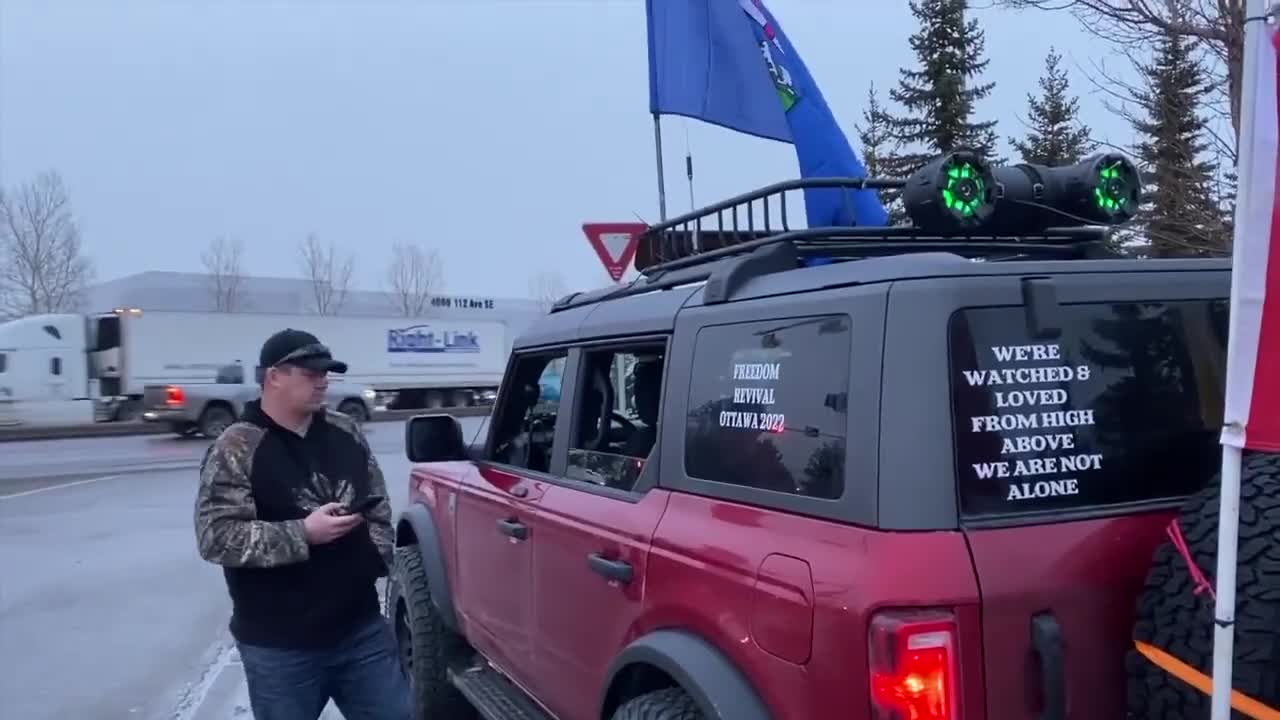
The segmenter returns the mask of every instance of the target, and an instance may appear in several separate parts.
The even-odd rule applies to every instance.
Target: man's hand
[[[326,544],[343,536],[363,522],[363,516],[358,514],[346,515],[337,514],[344,506],[340,503],[328,503],[318,508],[305,518],[304,526],[307,542],[312,545]]]

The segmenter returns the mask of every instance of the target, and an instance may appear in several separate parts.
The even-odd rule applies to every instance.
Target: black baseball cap
[[[323,344],[311,333],[294,329],[286,329],[276,333],[267,339],[261,349],[259,363],[262,369],[284,365],[291,365],[316,370],[345,374],[348,368],[347,364],[334,359],[329,348]]]

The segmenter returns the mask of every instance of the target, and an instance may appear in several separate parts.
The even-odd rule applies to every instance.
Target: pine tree
[[[975,122],[973,118],[976,103],[988,96],[995,84],[976,81],[990,60],[984,59],[985,35],[977,20],[965,19],[969,0],[909,0],[909,8],[921,27],[908,41],[919,63],[918,69],[899,69],[899,85],[890,91],[890,98],[904,109],[903,115],[885,114],[889,133],[904,152],[881,158],[882,166],[895,175],[905,177],[939,154],[961,149],[973,150],[993,162],[1000,161],[995,156],[996,136],[995,121]]]
[[[889,119],[880,101],[874,82],[868,90],[867,105],[862,112],[862,122],[856,124],[862,159],[867,170],[868,177],[875,178],[891,177],[893,171],[886,166],[885,158],[892,158],[893,142],[889,126]],[[907,218],[899,197],[901,192],[897,190],[881,189],[879,195],[888,212],[890,225],[902,224]]]
[[[1208,91],[1209,80],[1201,63],[1195,55],[1196,45],[1191,39],[1170,33],[1159,40],[1152,63],[1138,67],[1145,87],[1136,98],[1143,114],[1132,119],[1133,128],[1144,138],[1133,147],[1147,178],[1149,198],[1136,223],[1148,246],[1147,254],[1160,257],[1222,254],[1229,245],[1224,210],[1218,200],[1217,163],[1207,154],[1212,145],[1207,136],[1207,121],[1199,112],[1202,100]]]
[[[873,82],[868,90],[867,105],[862,114],[863,121],[855,125],[861,147],[862,159],[867,171],[868,177],[883,177],[885,171],[882,160],[889,154],[889,144],[892,139],[889,133],[888,119],[880,102]]]
[[[1224,164],[1221,149],[1218,153],[1220,176],[1217,191],[1217,203],[1221,211],[1223,226],[1223,240],[1225,249],[1230,250],[1234,238],[1235,214],[1238,198],[1239,180],[1235,165],[1229,161]]]
[[[1023,162],[1054,166],[1069,165],[1077,162],[1094,149],[1095,145],[1090,139],[1090,129],[1079,121],[1078,112],[1079,99],[1069,95],[1069,78],[1061,66],[1062,56],[1051,47],[1045,59],[1045,74],[1039,79],[1040,97],[1028,94],[1028,120],[1030,127],[1024,139],[1010,138],[1010,142],[1019,153]]]

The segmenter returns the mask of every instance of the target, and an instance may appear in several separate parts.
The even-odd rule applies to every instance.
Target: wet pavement
[[[49,480],[57,478],[92,475],[104,475],[120,469],[166,469],[187,467],[198,462],[209,444],[207,440],[181,438],[171,435],[141,435],[130,436],[6,442],[0,445],[0,495],[12,492],[7,482],[21,478],[38,478]]]
[[[195,552],[191,513],[196,484],[195,469],[208,441],[160,437],[125,437],[6,443],[0,447],[0,664],[0,717],[33,720],[92,718],[96,720],[226,720],[251,718],[238,661],[226,631],[230,608],[220,569],[201,560]],[[395,513],[404,507],[408,467],[402,451],[403,422],[370,424],[368,438],[382,465]],[[470,438],[481,424],[480,418],[463,418],[464,435]],[[325,719],[341,717],[331,708]]]

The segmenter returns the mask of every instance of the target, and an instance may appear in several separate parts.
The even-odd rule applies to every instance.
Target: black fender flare
[[[426,506],[419,504],[412,504],[401,513],[397,526],[395,543],[397,547],[410,547],[415,545],[401,536],[401,525],[407,523],[410,527],[416,540],[416,548],[421,557],[431,591],[431,599],[443,622],[451,631],[460,632],[449,584],[446,564],[438,530],[430,511]]]
[[[746,677],[725,654],[705,640],[689,632],[665,628],[640,637],[623,649],[610,666],[600,707],[602,718],[608,709],[609,691],[617,678],[628,666],[639,663],[654,666],[672,678],[690,695],[706,720],[773,720],[769,710]]]

